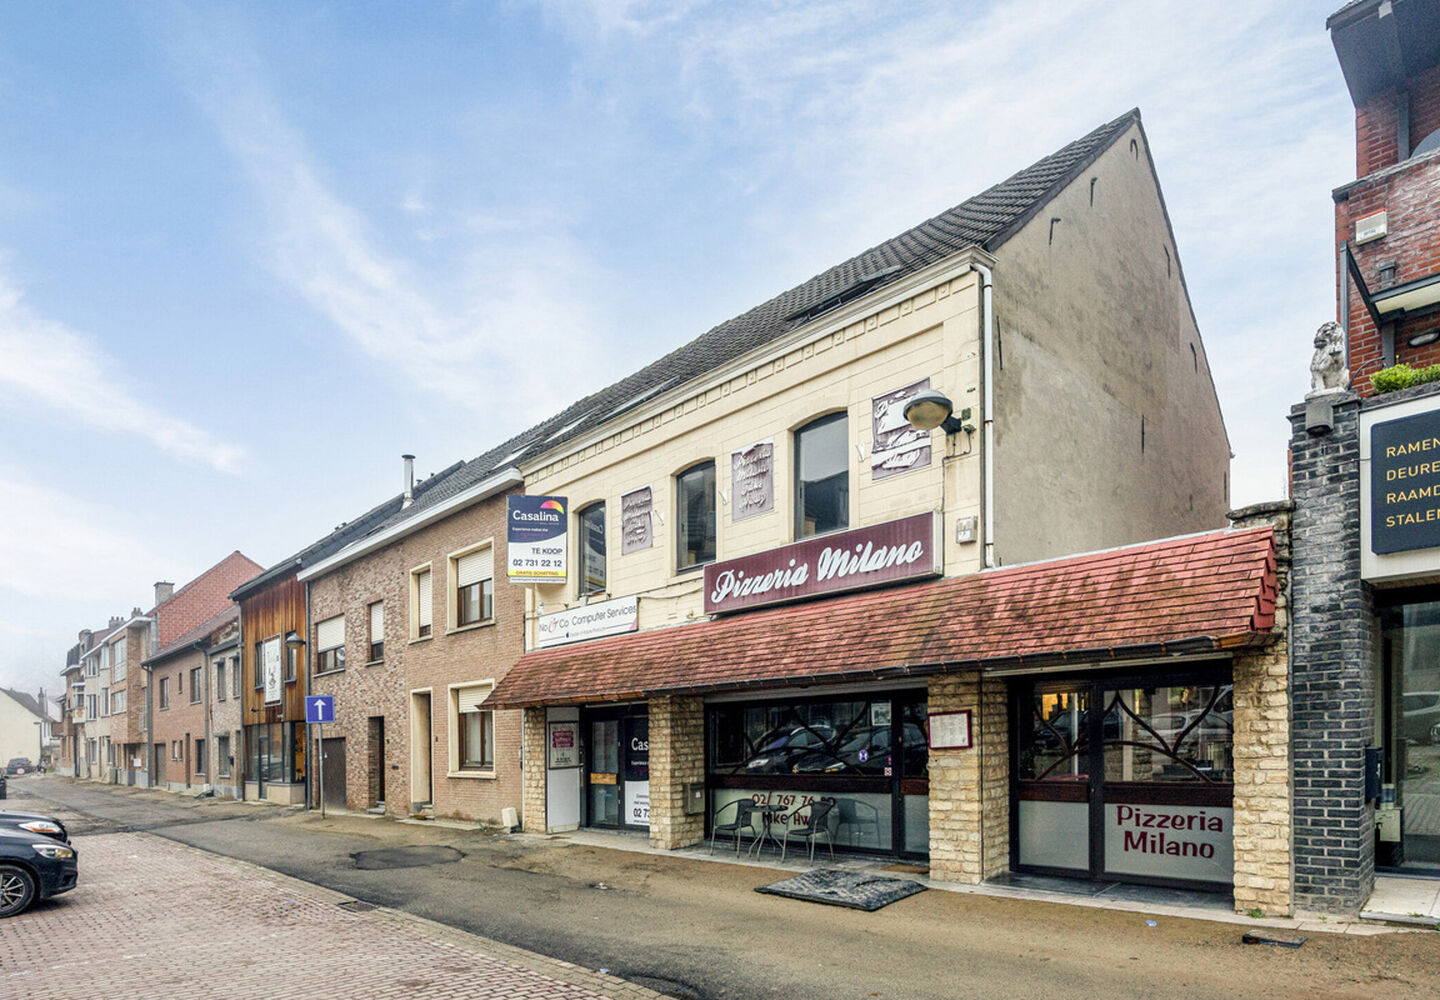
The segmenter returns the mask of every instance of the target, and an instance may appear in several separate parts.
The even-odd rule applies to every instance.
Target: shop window
[[[841,412],[820,418],[795,431],[795,535],[797,539],[849,527],[849,511],[848,414]]]
[[[579,596],[606,592],[606,571],[605,505],[601,501],[584,509],[578,516],[580,556],[580,573]]]
[[[714,461],[710,461],[693,466],[676,477],[676,490],[677,570],[684,570],[712,562],[716,557],[716,474]]]
[[[452,598],[450,606],[450,628],[463,627],[490,621],[494,618],[493,550],[487,542],[482,546],[449,557]]]
[[[343,615],[338,615],[320,622],[315,626],[316,670],[317,674],[341,670],[345,668],[345,620]]]

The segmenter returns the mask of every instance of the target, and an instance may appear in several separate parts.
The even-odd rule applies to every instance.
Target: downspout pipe
[[[983,568],[993,568],[999,564],[995,552],[994,529],[994,377],[995,337],[993,306],[993,275],[988,266],[973,261],[971,266],[981,279],[982,348],[982,437],[983,494],[982,509],[983,533]]]

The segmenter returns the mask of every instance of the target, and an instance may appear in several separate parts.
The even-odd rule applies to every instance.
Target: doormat
[[[757,888],[756,892],[868,911],[874,911],[902,899],[925,890],[924,886],[912,880],[886,877],[838,869],[818,869],[775,883]]]

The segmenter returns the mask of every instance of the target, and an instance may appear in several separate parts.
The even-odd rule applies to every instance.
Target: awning
[[[1274,639],[1276,568],[1274,529],[1266,527],[1235,531],[1217,531],[1050,561],[750,612],[712,620],[526,653],[497,685],[486,705],[499,708],[638,700],[663,695],[886,679],[978,668],[994,670],[1061,663],[1092,664],[1168,655],[1215,652],[1265,645]]]

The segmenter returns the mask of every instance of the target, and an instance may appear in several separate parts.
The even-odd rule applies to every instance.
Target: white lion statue
[[[1320,326],[1314,338],[1314,352],[1310,365],[1312,394],[1326,392],[1342,391],[1348,388],[1350,383],[1349,372],[1345,365],[1345,352],[1344,335],[1338,323],[1327,322]]]

